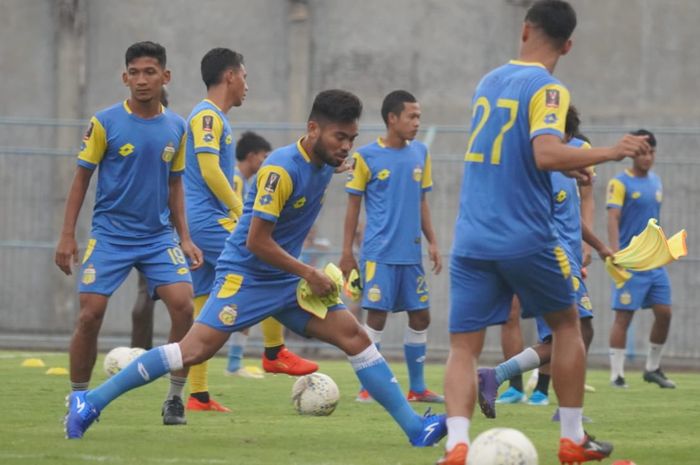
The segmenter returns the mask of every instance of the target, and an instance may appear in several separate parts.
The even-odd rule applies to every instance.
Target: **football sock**
[[[270,317],[262,321],[261,325],[261,329],[263,340],[263,344],[265,348],[270,347],[280,347],[284,346],[284,326],[272,317]]]
[[[422,418],[415,413],[402,393],[397,381],[386,362],[374,344],[370,344],[367,348],[357,355],[347,356],[361,383],[368,391],[371,396],[384,407],[409,437],[413,437],[422,430]]]
[[[536,384],[535,390],[541,392],[546,395],[548,395],[548,391],[550,382],[550,376],[551,375],[540,372],[538,376],[537,386]]]
[[[619,376],[624,378],[624,372],[625,348],[610,348],[610,355],[611,377],[612,382]]]
[[[183,369],[182,355],[178,343],[172,343],[149,350],[140,356],[118,373],[93,390],[89,391],[86,395],[86,400],[92,404],[99,412],[113,400],[129,390],[149,383],[174,370]]]
[[[529,347],[518,354],[506,361],[500,364],[495,368],[496,374],[496,380],[499,385],[503,383],[504,381],[522,373],[533,369],[539,367],[540,363],[540,359],[536,351]]]
[[[465,443],[469,444],[469,432],[470,422],[469,418],[456,416],[454,417],[448,417],[446,421],[447,425],[448,433],[445,449],[448,451],[452,450],[458,443]]]
[[[87,390],[89,386],[89,382],[71,382],[71,389],[73,392],[78,391],[83,391]]]
[[[284,346],[285,345],[277,345],[279,346],[271,347],[265,347],[264,350],[265,357],[269,360],[276,360],[279,353]]]
[[[370,339],[374,344],[377,350],[377,351],[381,352],[381,342],[383,330],[375,330],[367,325],[365,325],[364,328],[368,335]],[[360,383],[360,392],[366,388]]]
[[[560,437],[571,439],[574,443],[579,444],[583,442],[585,433],[584,432],[582,422],[582,408],[559,407],[560,419]]]
[[[247,340],[248,336],[242,332],[235,332],[231,337],[231,341],[229,349],[228,357],[227,370],[230,372],[237,372],[242,366],[242,358]]]
[[[205,361],[201,363],[192,366],[189,371],[188,377],[190,384],[190,393],[208,392],[208,362]],[[208,295],[194,297],[194,309],[193,316],[195,320],[198,317],[203,307],[207,300]],[[182,391],[178,396],[182,397]]]
[[[169,400],[176,396],[181,398],[183,398],[184,388],[187,382],[188,377],[173,376],[175,375],[170,374],[169,378],[170,382],[169,390],[165,399]],[[208,399],[208,392],[204,391],[200,394],[205,394]]]
[[[646,371],[653,371],[657,370],[660,366],[660,361],[664,345],[662,344],[650,343],[649,349],[646,361]]]
[[[426,355],[427,339],[427,330],[417,331],[407,326],[405,333],[404,342],[404,354],[408,370],[410,389],[414,392],[419,393],[423,393],[426,388],[424,378],[424,364]]]
[[[509,383],[510,381],[510,387],[512,387],[517,390],[521,392],[524,392],[523,385],[523,381],[522,374],[521,374],[510,378]]]

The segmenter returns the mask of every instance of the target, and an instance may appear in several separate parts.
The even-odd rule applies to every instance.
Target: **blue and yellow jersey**
[[[427,147],[419,141],[413,141],[400,149],[386,147],[380,138],[376,142],[362,147],[353,155],[353,171],[347,176],[346,191],[352,195],[363,195],[366,203],[366,226],[361,254],[363,259],[388,264],[421,264],[421,196],[432,188],[431,162]]]
[[[207,185],[202,175],[197,158],[199,153],[210,153],[218,156],[220,168],[228,180],[232,180],[235,161],[235,146],[231,128],[225,114],[210,100],[204,99],[194,107],[188,119],[187,130],[186,172],[185,177],[187,218],[191,231],[196,231],[214,218],[228,217],[228,207],[219,200]]]
[[[582,261],[582,236],[581,219],[580,196],[577,181],[559,172],[552,172],[552,191],[554,206],[554,214],[555,228],[570,261],[580,265]],[[574,147],[581,148],[590,148],[588,142],[574,138],[568,144]]]
[[[609,181],[607,199],[607,208],[616,208],[621,209],[619,225],[619,243],[620,249],[625,248],[633,237],[645,229],[650,218],[655,218],[660,221],[660,210],[663,194],[663,189],[661,180],[655,173],[650,171],[646,177],[635,177],[631,170],[626,170]]]
[[[473,100],[473,115],[465,162],[453,252],[457,256],[489,260],[516,258],[535,253],[556,243],[556,234],[554,229],[551,173],[537,169],[531,142],[538,135],[551,134],[563,139],[566,115],[570,100],[568,90],[540,64],[512,61],[487,74],[478,85]]]
[[[327,165],[318,167],[310,162],[309,157],[299,142],[275,150],[268,156],[257,174],[256,180],[246,198],[242,216],[232,235],[227,239],[225,247],[217,263],[217,270],[236,271],[265,278],[277,279],[289,274],[260,260],[246,248],[246,241],[253,216],[276,224],[271,237],[288,253],[298,258],[301,253],[304,240],[316,219],[321,208],[326,189],[334,173],[334,167]]]
[[[92,170],[99,166],[94,210],[92,224],[92,235],[111,243],[124,245],[153,243],[163,237],[172,237],[173,233],[168,205],[170,176],[183,174],[185,167],[185,148],[186,123],[180,116],[164,108],[158,116],[146,120],[134,115],[125,100],[101,111],[91,118],[89,126],[84,136],[77,162],[80,166]]]
[[[233,180],[232,184],[234,192],[245,202],[246,195],[249,189],[248,183],[240,171],[237,166],[234,166]]]

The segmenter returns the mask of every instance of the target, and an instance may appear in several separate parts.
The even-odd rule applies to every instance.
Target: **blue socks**
[[[239,345],[232,344],[229,350],[228,359],[227,370],[232,373],[237,371],[241,368],[242,356],[244,351],[244,347]]]
[[[424,377],[424,364],[426,355],[427,339],[427,330],[420,331],[407,327],[405,332],[404,341],[404,350],[405,360],[407,365],[411,390],[416,393],[423,393],[426,389]]]

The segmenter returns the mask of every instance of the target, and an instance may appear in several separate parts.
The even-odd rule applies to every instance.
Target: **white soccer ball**
[[[103,367],[106,374],[111,377],[123,369],[132,361],[145,352],[145,350],[141,348],[117,347],[108,352],[104,360]]]
[[[535,448],[531,441],[521,432],[517,430],[509,428],[494,428],[481,433],[472,443],[469,449],[466,465],[538,465],[538,456]]]
[[[334,381],[327,375],[320,373],[314,373],[301,377],[295,382],[292,388],[292,400],[297,412],[303,415],[322,416],[330,415],[335,409],[339,401],[340,395],[338,387]]]

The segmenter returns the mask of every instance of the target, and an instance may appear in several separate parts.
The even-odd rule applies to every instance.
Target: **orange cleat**
[[[580,464],[584,462],[595,460],[599,461],[610,456],[612,452],[613,448],[612,444],[600,441],[596,441],[595,438],[586,434],[582,443],[578,444],[574,443],[571,439],[561,437],[558,458],[562,464]]]
[[[189,396],[186,408],[187,410],[198,411],[212,411],[224,413],[231,413],[231,409],[228,408],[211,399],[207,402],[202,402],[194,397],[193,396]]]
[[[444,403],[444,397],[429,390],[425,389],[423,392],[419,393],[412,390],[409,390],[407,397],[408,402],[419,402],[440,403]]]
[[[314,372],[318,370],[318,364],[312,361],[303,358],[290,351],[284,346],[279,352],[275,360],[270,360],[263,353],[262,361],[262,365],[265,372],[274,373],[285,373],[292,376],[303,376]]]
[[[468,452],[468,445],[465,443],[458,443],[454,448],[449,451],[446,451],[444,456],[437,461],[435,465],[465,465]]]
[[[366,389],[361,389],[358,393],[358,394],[355,400],[358,402],[365,403],[369,403],[374,401],[374,400]]]

